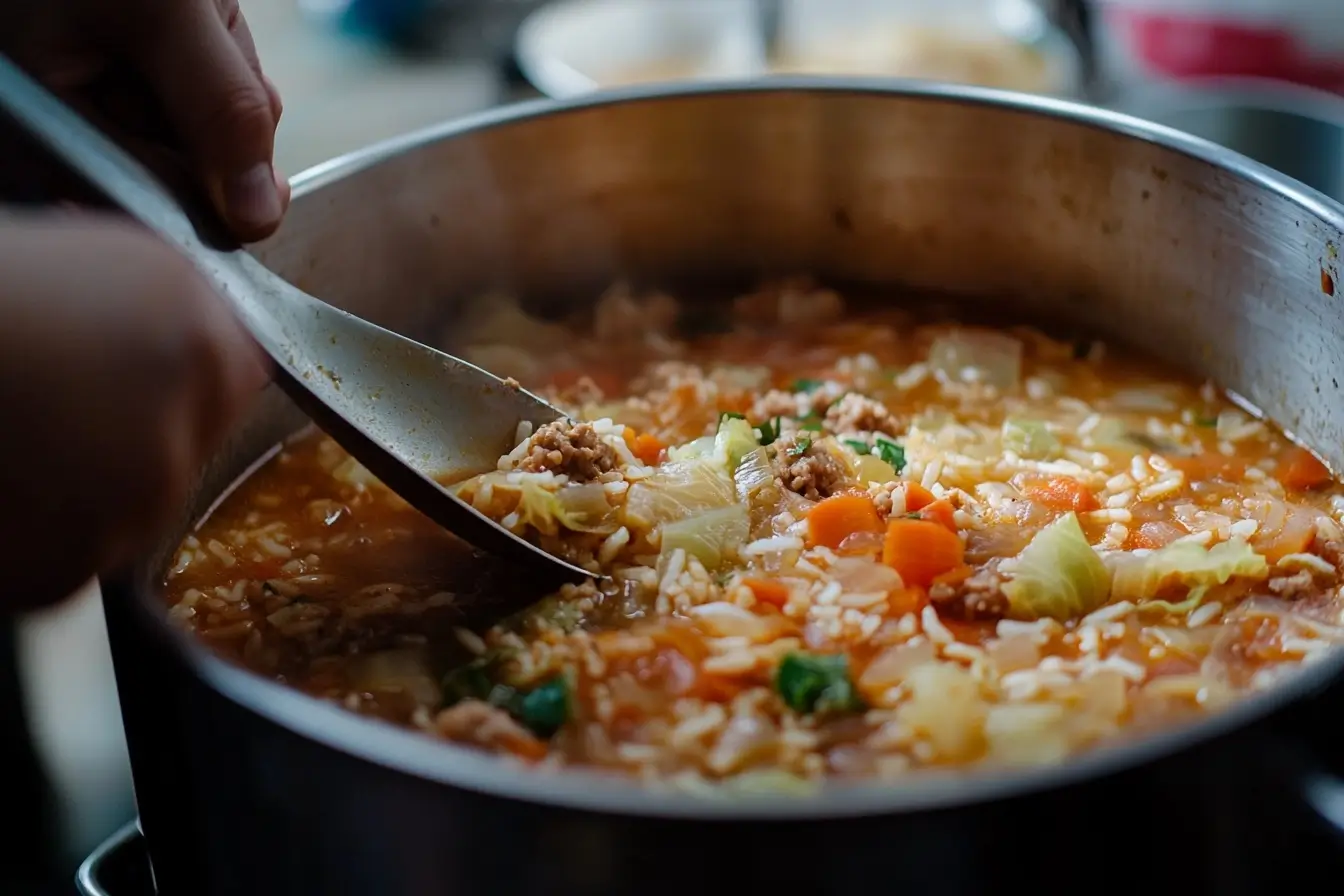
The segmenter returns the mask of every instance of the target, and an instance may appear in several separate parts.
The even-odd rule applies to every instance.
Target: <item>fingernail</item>
[[[231,217],[249,226],[264,227],[271,225],[280,218],[282,211],[273,171],[269,164],[261,163],[241,174],[225,180],[224,185],[224,199]]]

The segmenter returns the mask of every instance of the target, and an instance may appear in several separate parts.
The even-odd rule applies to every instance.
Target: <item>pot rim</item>
[[[1015,771],[986,771],[878,784],[870,781],[828,786],[814,796],[740,795],[717,799],[698,794],[659,791],[637,782],[580,769],[531,772],[505,760],[353,713],[262,677],[211,653],[187,633],[174,630],[154,604],[123,580],[106,583],[110,600],[132,599],[193,672],[228,699],[286,729],[325,746],[402,773],[479,794],[563,808],[638,817],[714,821],[793,821],[847,818],[949,808],[1021,796],[1119,772],[1195,746],[1252,723],[1327,686],[1344,671],[1344,650],[1299,670],[1290,679],[1200,721],[1126,743],[1101,748],[1058,765]],[[1030,115],[1051,117],[1155,144],[1221,168],[1282,197],[1344,232],[1344,208],[1316,190],[1235,152],[1195,136],[1120,113],[1063,100],[978,87],[874,78],[776,76],[749,82],[698,82],[674,85],[638,86],[598,92],[563,101],[543,99],[501,107],[383,141],[307,169],[291,181],[296,198],[424,145],[537,118],[620,104],[659,102],[712,95],[792,93],[853,94],[982,105]]]
[[[1203,76],[1173,85],[1150,85],[1123,93],[1111,104],[1120,112],[1155,121],[1160,117],[1212,111],[1269,112],[1295,116],[1344,130],[1344,95],[1305,85],[1299,85],[1267,78],[1243,76]]]

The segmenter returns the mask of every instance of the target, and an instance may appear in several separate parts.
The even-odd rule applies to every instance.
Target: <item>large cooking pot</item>
[[[465,305],[490,287],[514,290],[540,303],[589,301],[615,275],[686,285],[807,271],[836,282],[936,287],[1093,330],[1225,383],[1344,467],[1344,282],[1336,255],[1344,239],[1344,207],[1253,162],[1191,137],[1092,108],[977,89],[789,79],[750,85],[648,89],[506,109],[404,138],[319,167],[296,181],[294,203],[282,232],[258,249],[261,259],[301,287],[379,323],[427,340],[441,340]],[[719,799],[658,793],[590,775],[521,772],[490,757],[357,717],[228,664],[165,626],[158,584],[179,538],[264,451],[305,421],[274,388],[199,478],[192,500],[160,545],[125,575],[105,583],[107,613],[142,823],[160,892],[169,896],[717,892],[742,885],[778,892],[989,892],[1012,889],[1193,887],[1195,892],[1254,893],[1293,874],[1256,858],[1289,837],[1326,847],[1332,832],[1323,819],[1341,790],[1314,757],[1333,747],[1339,713],[1327,711],[1344,652],[1307,668],[1293,681],[1198,724],[1036,771],[847,786],[814,798]]]

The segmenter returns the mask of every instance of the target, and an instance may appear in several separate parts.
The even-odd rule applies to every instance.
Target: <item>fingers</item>
[[[6,464],[0,468],[0,492],[32,512],[7,521],[0,514],[0,564],[67,573],[71,581],[42,578],[25,597],[59,599],[68,588],[142,550],[182,508],[193,477],[267,379],[256,347],[210,286],[170,247],[129,223],[108,216],[63,212],[0,218],[0,308],[7,325],[0,329],[0,419],[25,421],[6,442]],[[71,531],[70,539],[50,539],[51,531]]]
[[[209,0],[180,0],[154,4],[154,23],[139,32],[129,50],[132,62],[148,80],[201,172],[213,203],[241,240],[252,241],[268,235],[278,226],[286,205],[272,163],[279,99],[260,74],[251,37],[235,4],[220,10]]]
[[[283,101],[277,87],[263,71],[250,28],[236,0],[217,0],[222,3],[220,13],[226,26],[254,73],[261,82],[266,92],[274,122],[278,125],[284,110]],[[290,198],[290,189],[287,179],[277,172],[273,172],[283,212],[288,210]]]

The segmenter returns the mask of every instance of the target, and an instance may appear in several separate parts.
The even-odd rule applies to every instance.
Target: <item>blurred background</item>
[[[607,86],[672,79],[753,77],[772,72],[804,72],[940,79],[1054,95],[1108,106],[1179,127],[1245,152],[1344,200],[1344,3],[1330,0],[762,0],[242,0],[266,68],[287,101],[276,152],[278,165],[288,174],[377,140],[509,101],[545,95],[564,98]],[[55,881],[33,892],[72,893],[71,877],[79,859],[135,815],[112,675],[96,588],[91,586],[64,606],[20,620],[18,643],[24,694],[40,759],[53,786]]]

